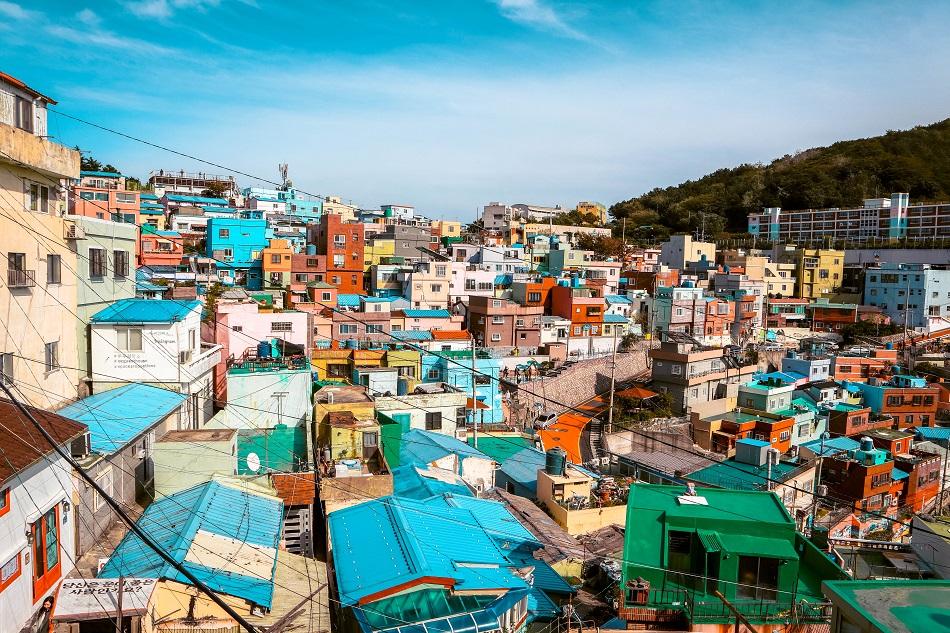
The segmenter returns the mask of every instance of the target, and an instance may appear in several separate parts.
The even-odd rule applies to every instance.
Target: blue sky
[[[370,208],[385,203],[409,203],[433,217],[472,219],[480,206],[494,200],[571,206],[581,199],[610,203],[735,164],[768,160],[796,150],[950,117],[950,2],[794,2],[483,0],[347,1],[187,0],[111,0],[83,1],[0,0],[0,68],[59,100],[61,111],[274,180],[278,162],[288,162],[297,187],[319,194],[337,194]],[[138,177],[158,168],[215,170],[51,114],[50,134]]]

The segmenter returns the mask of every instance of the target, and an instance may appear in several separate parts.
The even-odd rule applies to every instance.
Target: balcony
[[[35,271],[31,270],[15,269],[9,269],[7,277],[7,286],[12,289],[19,288],[30,288],[35,286]]]
[[[0,122],[0,155],[4,156],[3,162],[9,162],[41,172],[54,178],[79,178],[80,158],[79,152],[30,133]]]
[[[196,356],[191,352],[182,352],[181,363],[183,378],[187,375],[192,380],[198,379],[205,374],[211,371],[213,367],[221,362],[221,352],[222,346],[216,344],[201,342],[199,352]],[[188,354],[187,359],[184,354]]]

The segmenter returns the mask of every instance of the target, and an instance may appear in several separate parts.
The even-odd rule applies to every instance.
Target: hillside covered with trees
[[[904,131],[891,131],[877,137],[839,142],[827,147],[815,148],[784,156],[768,164],[748,164],[718,170],[699,179],[664,188],[657,188],[640,196],[614,204],[609,210],[619,228],[625,217],[627,238],[662,239],[671,232],[693,232],[703,224],[707,237],[729,232],[745,233],[748,213],[766,207],[781,207],[788,210],[859,205],[864,198],[887,197],[893,192],[909,192],[912,202],[950,200],[950,118],[937,123]]]

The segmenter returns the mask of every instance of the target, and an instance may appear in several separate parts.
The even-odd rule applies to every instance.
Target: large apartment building
[[[837,208],[784,211],[779,207],[767,208],[748,215],[748,229],[751,234],[776,242],[820,242],[826,239],[850,242],[865,242],[877,240],[930,240],[950,237],[950,203],[935,204],[923,203],[911,205],[908,193],[893,193],[890,198],[876,198],[864,200],[863,206],[856,208]]]

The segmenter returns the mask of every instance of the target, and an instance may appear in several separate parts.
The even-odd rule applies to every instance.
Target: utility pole
[[[118,582],[116,616],[116,629],[117,633],[123,633],[123,603],[124,575],[119,575]]]
[[[819,489],[820,485],[823,461],[824,453],[824,444],[825,440],[829,435],[827,431],[821,434],[820,440],[820,445],[816,475],[813,488],[813,496],[811,517],[810,534],[813,534],[817,511]]]
[[[478,435],[477,406],[478,404],[476,386],[476,350],[474,334],[470,332],[472,334],[471,345],[471,352],[472,356],[471,365],[471,376],[472,388],[471,392],[472,402],[473,445],[477,450],[478,444]]]
[[[944,505],[944,499],[948,467],[948,461],[950,461],[950,447],[945,447],[943,455],[943,469],[936,511],[937,516],[941,516]]]
[[[614,324],[613,329],[613,348],[611,364],[611,380],[607,428],[606,433],[612,432],[612,425],[614,410],[615,382],[615,376],[617,349],[617,324]]]

